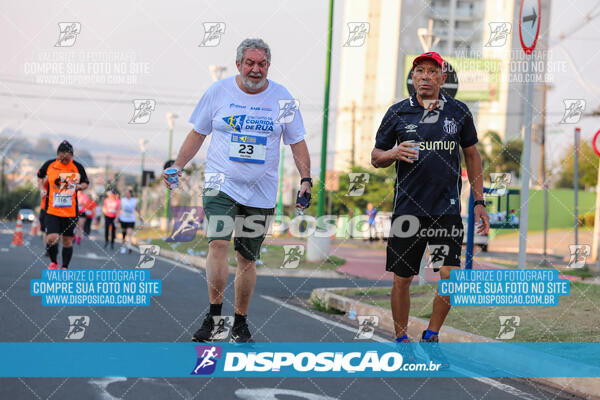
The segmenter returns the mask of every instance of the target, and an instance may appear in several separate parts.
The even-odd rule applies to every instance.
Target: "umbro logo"
[[[411,132],[415,132],[417,127],[419,126],[412,124],[410,124],[405,126],[406,131],[410,133]]]

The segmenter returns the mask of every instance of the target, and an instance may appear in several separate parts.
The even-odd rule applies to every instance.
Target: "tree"
[[[488,142],[488,147],[480,141],[477,146],[482,158],[483,173],[484,177],[489,177],[489,173],[500,172],[509,172],[518,177],[520,173],[520,163],[523,146],[523,141],[520,139],[514,139],[503,142],[498,133],[493,131],[488,131],[483,137],[483,141]]]
[[[591,145],[585,142],[580,142],[580,148],[578,160],[579,189],[585,189],[585,187],[595,186],[597,182],[598,162],[598,157],[595,153]],[[572,189],[574,186],[574,174],[575,170],[574,163],[574,146],[570,146],[566,150],[564,157],[559,163],[560,177],[556,184],[557,188],[568,188]]]

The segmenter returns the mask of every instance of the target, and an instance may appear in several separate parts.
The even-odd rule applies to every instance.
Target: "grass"
[[[167,242],[163,239],[153,238],[150,243],[158,245],[162,248],[185,254],[199,255],[205,257],[208,250],[208,241],[206,237],[197,235],[194,240],[187,242]],[[260,268],[272,268],[276,269],[280,268],[284,260],[284,249],[282,245],[262,245],[260,259],[262,263],[256,266]],[[311,262],[307,261],[305,255],[303,255],[296,269],[327,270],[333,270],[347,262],[344,258],[338,257],[333,255],[323,262]],[[228,257],[229,261],[229,265],[237,267],[237,260],[233,244],[229,245],[229,252]]]
[[[561,274],[575,276],[581,277],[582,279],[591,278],[595,276],[593,272],[590,269],[588,265],[587,265],[582,268],[574,269],[565,269],[560,271]]]
[[[315,296],[311,298],[312,306],[313,304],[313,309],[317,311],[326,313],[340,315],[345,314],[345,312],[340,310],[338,310],[329,306],[329,303]]]
[[[500,324],[499,316],[520,316],[520,325],[517,329],[513,341],[532,342],[597,342],[600,338],[600,315],[598,308],[600,301],[600,286],[577,282],[570,282],[570,296],[560,296],[558,306],[536,307],[453,307],[444,324],[461,330],[495,339],[499,332]],[[437,289],[437,284],[420,285],[411,287],[411,316],[427,319],[431,316],[433,299]],[[390,309],[390,294],[391,288],[371,288],[369,289],[348,289],[335,291],[335,293],[356,299],[365,303],[379,306]]]

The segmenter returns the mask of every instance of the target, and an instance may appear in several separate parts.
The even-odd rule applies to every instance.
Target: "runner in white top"
[[[184,167],[196,154],[207,137],[211,137],[205,171],[208,184],[210,175],[222,177],[217,180],[219,185],[210,197],[205,190],[203,204],[208,223],[209,251],[207,261],[207,273],[210,307],[201,327],[193,336],[194,341],[211,341],[214,324],[213,316],[220,316],[228,274],[227,254],[231,233],[223,235],[213,234],[210,227],[212,217],[234,217],[238,215],[264,218],[273,214],[277,194],[280,142],[290,146],[301,178],[300,197],[310,193],[312,182],[310,178],[310,158],[304,138],[305,131],[297,100],[281,85],[266,78],[271,60],[271,54],[268,45],[260,39],[246,39],[237,47],[236,62],[239,75],[215,82],[204,94],[195,108],[190,119],[193,129],[186,138],[172,167],[178,168],[180,177]],[[239,342],[252,341],[246,321],[246,315],[256,279],[256,263],[264,237],[250,238],[236,231],[235,246],[238,264],[235,280],[235,315],[231,340]],[[163,180],[169,186],[163,173]]]
[[[250,94],[243,91],[236,82],[236,75],[218,81],[211,85],[195,108],[190,118],[194,131],[203,135],[212,135],[208,151],[205,173],[223,173],[225,178],[219,189],[244,205],[263,208],[273,208],[277,197],[279,159],[281,137],[285,145],[295,144],[304,140],[305,131],[302,118],[292,95],[281,85],[270,80],[265,90],[256,94]]]
[[[129,246],[135,225],[138,199],[134,197],[131,189],[128,189],[124,198],[121,199],[121,207],[119,215],[119,219],[122,231],[122,246],[120,251],[123,255],[126,252],[133,252]]]

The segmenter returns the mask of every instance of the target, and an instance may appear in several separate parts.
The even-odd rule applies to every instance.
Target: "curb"
[[[346,278],[347,276],[333,270],[321,270],[299,269],[277,269],[258,267],[257,266],[256,271],[257,276],[295,277],[304,278],[330,278],[337,279]],[[206,257],[194,256],[174,251],[161,248],[159,255],[172,260],[201,269],[206,270]],[[229,265],[229,274],[235,274],[238,269]]]
[[[310,299],[317,298],[328,306],[347,313],[352,309],[359,315],[375,315],[379,317],[379,327],[394,333],[394,325],[391,310],[386,309],[378,306],[366,304],[344,296],[333,293],[332,290],[353,289],[357,288],[336,287],[338,288],[317,288],[312,291]],[[562,391],[566,391],[589,398],[600,398],[600,378],[557,377],[535,378],[528,379],[549,385]],[[448,326],[442,326],[439,337],[446,342],[498,342],[497,340],[470,333]],[[426,329],[429,321],[421,318],[409,316],[408,333],[410,337],[419,337],[422,331]]]

